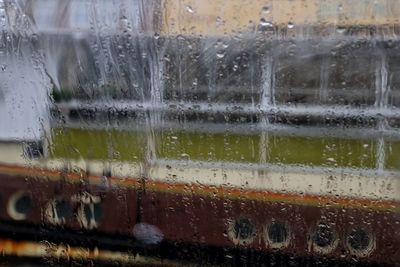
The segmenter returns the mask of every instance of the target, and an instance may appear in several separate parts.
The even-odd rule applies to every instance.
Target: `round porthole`
[[[93,229],[98,227],[101,222],[101,220],[103,216],[102,206],[100,202],[98,203],[80,203],[80,206],[78,210],[78,219],[82,227],[89,230]]]
[[[315,228],[313,232],[312,230],[311,237],[312,249],[316,252],[325,254],[330,253],[336,248],[339,240],[336,232],[333,226],[323,223],[319,223]]]
[[[247,218],[240,218],[230,221],[229,224],[228,235],[235,244],[247,245],[253,242],[256,235],[256,228],[254,223],[251,219]]]
[[[50,223],[59,225],[65,223],[67,219],[71,218],[73,214],[73,210],[70,202],[64,199],[55,199],[47,205],[45,213],[47,219]]]
[[[280,221],[273,221],[267,226],[266,231],[266,238],[269,246],[273,248],[281,248],[285,247],[289,244],[290,238],[290,231],[288,226],[286,222]]]
[[[7,206],[7,210],[8,214],[12,219],[17,220],[25,220],[30,213],[32,212],[33,206],[33,202],[31,197],[29,193],[24,191],[20,191],[16,193],[15,193],[9,198]]]
[[[92,221],[96,222],[97,226],[100,222],[102,217],[102,208],[100,203],[94,203],[90,204],[84,204],[83,207],[84,216],[88,222]]]
[[[78,221],[83,228],[90,230],[98,227],[101,222],[103,215],[103,208],[101,202],[101,197],[93,195],[87,192],[72,196],[71,201],[78,207],[77,212],[77,217]]]
[[[347,246],[352,254],[362,257],[364,257],[368,255],[372,252],[375,247],[375,241],[373,236],[371,232],[366,230],[367,229],[359,228],[355,228],[350,230],[348,234],[346,240]]]

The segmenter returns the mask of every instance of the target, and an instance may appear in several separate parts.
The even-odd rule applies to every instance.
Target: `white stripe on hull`
[[[388,200],[400,201],[400,173],[392,172],[343,168],[314,168],[306,166],[274,165],[263,165],[238,163],[164,160],[160,159],[147,165],[139,163],[127,162],[86,160],[52,159],[28,160],[23,158],[23,145],[16,143],[1,144],[2,150],[8,153],[0,153],[0,163],[12,164],[36,167],[54,170],[62,170],[66,168],[73,171],[79,171],[101,176],[109,171],[113,177],[126,178],[145,178],[162,182],[192,184],[260,191],[278,192],[313,195],[345,197],[361,199]]]

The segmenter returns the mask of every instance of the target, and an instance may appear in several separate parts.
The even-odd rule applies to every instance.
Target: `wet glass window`
[[[229,0],[0,0],[0,265],[11,266],[20,263],[30,266],[166,265],[171,266],[399,266],[400,151],[400,5],[397,0]]]

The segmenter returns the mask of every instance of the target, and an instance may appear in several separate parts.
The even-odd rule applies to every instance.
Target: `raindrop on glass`
[[[186,11],[193,14],[194,12],[193,8],[190,6],[186,6]]]
[[[218,59],[221,59],[225,57],[225,53],[223,52],[217,52],[216,55]]]
[[[260,21],[260,25],[264,27],[272,27],[273,25],[271,21],[268,21],[263,18],[261,18]]]
[[[346,32],[346,31],[345,27],[340,26],[336,28],[337,33],[338,33],[342,34]]]
[[[270,8],[268,6],[264,6],[262,9],[262,11],[265,15],[266,14],[270,13]]]

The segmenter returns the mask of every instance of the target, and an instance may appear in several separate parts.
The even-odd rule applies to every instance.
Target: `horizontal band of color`
[[[13,176],[14,175],[18,177],[32,177],[45,179],[51,181],[65,181],[71,183],[86,183],[98,186],[103,186],[129,188],[139,188],[141,184],[141,180],[137,179],[127,177],[127,178],[114,177],[105,179],[103,176],[97,175],[89,175],[83,171],[81,172],[65,172],[57,170],[52,170],[41,168],[31,167],[27,167],[12,165],[0,165],[0,173]]]
[[[139,190],[146,187],[146,191],[160,192],[169,194],[194,195],[199,195],[204,197],[233,199],[288,203],[289,204],[315,206],[321,207],[356,208],[376,210],[384,210],[394,212],[400,212],[400,202],[396,201],[380,199],[372,199],[364,198],[362,199],[338,196],[316,195],[311,195],[287,192],[274,192],[250,190],[243,188],[238,188],[222,186],[207,185],[203,185],[195,183],[176,183],[149,179],[119,178],[113,177],[107,178],[107,185],[103,176],[88,175],[81,173],[62,173],[58,171],[17,166],[12,166],[0,165],[0,173],[22,177],[33,177],[54,180],[60,180],[62,178],[69,182],[76,183],[82,183],[82,180],[86,180],[90,184],[104,186],[126,188],[135,188]]]
[[[111,186],[109,179],[104,177],[104,173],[116,178],[121,178],[117,182],[123,181],[129,177],[138,177],[167,182],[187,184],[196,183],[212,186],[220,186],[242,188],[248,190],[272,192],[284,191],[298,194],[317,195],[327,195],[361,199],[393,200],[400,201],[400,196],[395,189],[400,188],[399,172],[394,172],[369,170],[345,168],[331,168],[285,165],[285,166],[265,164],[229,163],[198,161],[166,160],[159,159],[150,162],[145,166],[139,163],[111,161],[89,160],[46,159],[38,161],[30,161],[29,166],[37,168],[51,170],[60,170],[64,172],[62,176],[68,175],[67,170],[79,174],[79,178],[87,183],[87,176],[99,176],[103,179],[91,183],[98,182],[100,186]],[[59,179],[56,175],[55,180]]]
[[[351,208],[359,208],[377,210],[387,210],[396,212],[400,212],[400,202],[364,199],[357,199],[327,196],[307,195],[285,193],[252,191],[243,189],[222,187],[209,186],[190,184],[173,184],[156,181],[148,181],[146,184],[146,190],[151,191],[189,195],[202,195],[200,196],[228,199],[251,200],[300,205],[315,206],[323,208],[326,207]]]
[[[356,28],[366,25],[372,25],[376,27],[380,25],[397,25],[400,12],[397,7],[398,3],[394,0],[378,1],[326,1],[312,0],[298,1],[276,0],[265,1],[261,0],[255,0],[245,6],[241,0],[232,0],[228,2],[223,0],[186,0],[180,1],[162,0],[163,15],[160,33],[177,34],[190,34],[203,36],[216,35],[224,36],[237,34],[241,37],[247,32],[253,32],[262,18],[274,25],[282,25],[290,32],[295,32],[297,28],[319,26],[325,28],[329,25],[343,25]],[[288,29],[287,25],[291,23],[293,28]],[[186,11],[189,5],[192,12]],[[306,35],[303,29],[303,36]]]
[[[254,163],[287,164],[329,167],[347,167],[365,169],[377,169],[378,141],[374,139],[357,139],[325,137],[306,137],[281,135],[265,132],[258,134],[210,133],[177,131],[171,130],[160,130],[153,133],[155,153],[157,158],[210,161]],[[114,129],[110,130],[66,128],[55,128],[52,132],[52,142],[50,146],[50,157],[55,158],[101,160],[112,160],[136,162],[143,162],[147,148],[147,137],[145,132],[125,130],[121,131]],[[383,149],[384,157],[383,167],[388,170],[400,170],[400,141],[385,140]]]
[[[144,256],[138,254],[119,251],[115,251],[100,249],[96,247],[92,248],[71,246],[65,243],[59,244],[53,243],[46,241],[37,242],[24,240],[0,239],[0,250],[3,255],[34,258],[51,258],[67,260],[73,260],[102,261],[126,264],[133,264],[157,266],[175,266],[179,263],[170,260],[160,259]]]
[[[129,112],[144,112],[167,113],[172,113],[176,114],[180,112],[184,114],[205,114],[212,115],[216,114],[233,115],[248,115],[259,116],[268,115],[272,116],[279,115],[288,115],[294,117],[329,117],[329,119],[372,119],[376,118],[397,119],[400,117],[400,107],[377,108],[371,104],[362,108],[350,105],[321,103],[299,103],[295,105],[288,103],[276,103],[275,105],[267,106],[261,104],[247,103],[239,103],[223,102],[191,101],[190,99],[176,100],[167,100],[156,105],[150,101],[142,101],[125,99],[121,100],[109,99],[105,96],[100,99],[91,99],[91,101],[80,100],[76,97],[70,102],[68,98],[56,104],[56,109],[64,112],[69,111],[88,111],[92,114],[106,111],[111,113],[120,112],[123,114]],[[303,87],[291,87],[292,90],[301,91]],[[189,85],[181,90],[192,90],[190,86]],[[352,89],[359,91],[366,90],[360,87]],[[390,93],[396,96],[400,95],[395,91]],[[375,87],[371,87],[368,91],[374,91]],[[245,88],[242,90],[250,90],[250,88]],[[85,123],[90,123],[90,121],[85,121]],[[326,88],[328,91],[332,89]]]
[[[217,187],[236,188],[240,188],[247,191],[268,192],[283,192],[302,195],[317,195],[357,199],[384,200],[400,201],[400,181],[398,172],[382,172],[378,173],[371,171],[363,171],[355,169],[349,169],[339,168],[335,169],[329,168],[321,168],[269,165],[264,165],[232,164],[218,165],[209,162],[169,161],[157,160],[149,169],[147,176],[154,180],[170,183],[185,184],[197,184]]]
[[[52,141],[49,147],[50,157],[77,159],[83,158],[88,159],[110,159],[137,162],[143,160],[146,146],[146,136],[144,132],[133,132],[113,130],[93,130],[73,128],[52,129]]]

